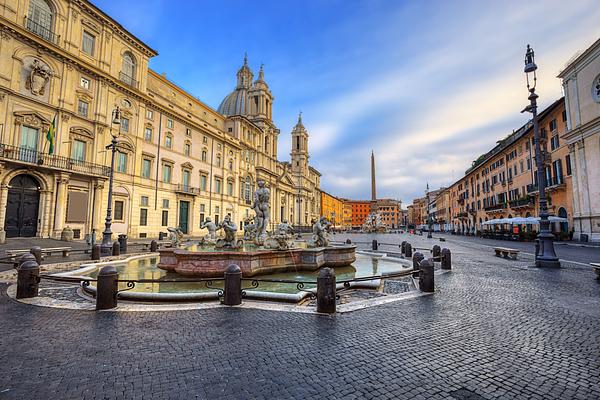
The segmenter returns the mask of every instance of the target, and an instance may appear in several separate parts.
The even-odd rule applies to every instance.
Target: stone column
[[[102,214],[104,202],[103,201],[103,195],[104,181],[98,179],[94,184],[93,189],[94,189],[92,209],[92,217],[93,223],[91,229],[96,229],[96,241],[99,242],[102,237],[102,232],[104,225],[103,214]]]
[[[6,213],[7,201],[9,186],[5,184],[1,184],[3,185],[0,185],[0,229],[4,229]]]
[[[52,190],[40,190],[40,204],[41,218],[40,237],[52,237],[52,230],[50,217],[51,213],[52,195]]]
[[[575,152],[575,144],[573,143],[568,145],[570,158],[571,168],[572,169],[571,174],[572,178],[571,180],[572,184],[573,200],[573,216],[579,216],[580,212],[579,191],[578,172],[577,160]]]
[[[63,173],[59,173],[56,175],[57,187],[57,197],[55,210],[54,231],[53,236],[59,240],[62,232],[64,228],[65,216],[67,197],[67,190],[69,179],[69,174]]]

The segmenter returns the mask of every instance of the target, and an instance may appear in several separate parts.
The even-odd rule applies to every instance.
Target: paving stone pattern
[[[600,399],[600,286],[590,269],[541,270],[526,268],[526,263],[497,259],[487,249],[466,248],[452,242],[454,267],[451,273],[436,276],[437,293],[334,316],[228,308],[193,311],[132,313],[128,312],[88,312],[37,307],[17,303],[6,296],[6,286],[1,286],[0,305],[0,399],[319,399],[511,399]]]

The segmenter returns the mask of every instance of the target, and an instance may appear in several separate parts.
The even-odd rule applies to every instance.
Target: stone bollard
[[[350,239],[346,239],[345,243],[349,245],[350,243],[351,245],[351,240]]]
[[[112,247],[112,255],[115,256],[119,256],[120,254],[120,246],[118,241],[114,241]]]
[[[336,281],[334,269],[325,267],[320,270],[317,279],[317,312],[322,313],[327,313],[331,314],[336,312]]]
[[[406,243],[405,252],[405,257],[407,258],[411,258],[412,256],[412,247],[410,243]]]
[[[401,250],[401,254],[404,255],[406,250],[406,246],[407,242],[406,241],[402,241],[400,246]]]
[[[451,252],[449,249],[445,248],[441,250],[441,269],[448,270],[452,269],[451,268]]]
[[[540,252],[540,241],[539,239],[535,239],[535,255],[536,259]]]
[[[420,270],[419,283],[419,289],[423,292],[431,293],[434,292],[434,262],[430,259],[421,261],[419,266]]]
[[[438,245],[434,245],[431,250],[433,259],[434,261],[438,261],[440,260],[441,250],[440,246]]]
[[[419,252],[415,252],[413,256],[412,255],[413,269],[414,271],[418,271],[419,269],[419,264],[423,259],[424,261],[424,256],[423,254]]]
[[[118,236],[118,240],[121,254],[126,254],[127,252],[127,242],[128,236],[125,234],[119,234]]]
[[[158,246],[158,242],[156,240],[152,240],[150,244],[150,251],[153,252],[157,252]]]
[[[36,261],[40,266],[42,263],[42,251],[41,247],[37,246],[33,246],[30,250],[30,253],[35,256]]]
[[[17,299],[38,297],[39,281],[39,264],[33,259],[29,259],[20,264],[18,269],[17,282],[17,290],[16,297]]]
[[[223,304],[229,306],[240,305],[242,302],[242,298],[241,279],[242,275],[240,267],[234,264],[230,264],[227,268],[224,275],[224,285]]]
[[[105,266],[100,271],[97,277],[96,309],[99,310],[111,309],[117,307],[118,285],[118,274],[115,266]]]
[[[91,259],[94,260],[100,260],[100,255],[101,249],[99,244],[96,244],[92,246]]]
[[[376,251],[377,249],[378,251],[378,244],[377,240],[372,240],[372,250]]]

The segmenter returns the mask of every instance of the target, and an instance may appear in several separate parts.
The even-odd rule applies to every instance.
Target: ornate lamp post
[[[108,198],[107,212],[105,225],[105,229],[103,232],[103,237],[101,245],[101,256],[107,256],[112,254],[112,233],[111,229],[112,219],[112,206],[113,184],[114,170],[115,156],[117,148],[117,137],[120,133],[121,113],[118,106],[112,113],[111,130],[112,140],[110,144],[106,146],[106,149],[111,149],[111,165],[109,181]],[[114,135],[112,129],[112,124],[116,125],[120,128],[117,131],[117,135]]]
[[[429,186],[427,182],[426,196],[427,200],[427,219],[428,231],[427,238],[432,238],[432,233],[433,223],[432,218],[430,212],[430,203]]]
[[[540,137],[537,113],[537,100],[538,96],[535,92],[537,78],[536,75],[537,66],[534,61],[534,50],[527,44],[524,72],[526,73],[530,104],[521,112],[531,112],[532,116],[534,135],[535,153],[537,173],[537,179],[539,194],[539,201],[540,231],[537,237],[539,244],[539,251],[536,251],[535,260],[536,267],[560,267],[560,261],[556,255],[553,243],[554,237],[550,230],[550,223],[548,217],[547,201],[545,192],[546,186],[546,181],[541,149],[540,142]]]

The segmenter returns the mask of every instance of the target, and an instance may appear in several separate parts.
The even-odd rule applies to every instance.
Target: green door
[[[189,209],[189,202],[187,201],[180,201],[179,216],[179,226],[181,230],[184,234],[188,234]]]

